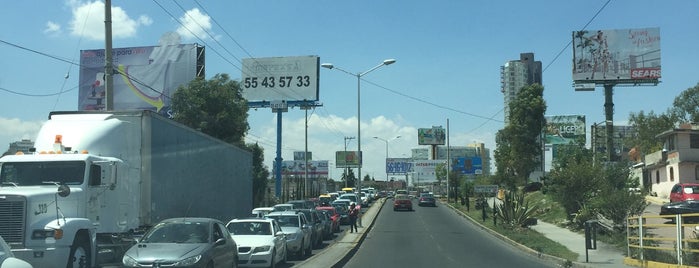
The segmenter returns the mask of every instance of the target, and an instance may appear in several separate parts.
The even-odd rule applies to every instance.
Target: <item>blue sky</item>
[[[547,115],[585,114],[588,125],[604,120],[604,96],[601,87],[593,92],[575,92],[572,87],[570,40],[572,31],[580,30],[605,6],[588,26],[586,30],[660,27],[662,55],[662,82],[656,86],[616,87],[614,91],[615,122],[625,123],[630,112],[647,111],[664,112],[680,92],[697,84],[699,77],[695,63],[699,57],[698,43],[699,1],[682,0],[664,1],[637,0],[541,1],[263,1],[173,1],[169,0],[135,1],[113,0],[113,47],[153,46],[165,32],[180,32],[183,43],[198,43],[207,46],[206,77],[226,72],[234,79],[240,79],[241,58],[319,55],[321,63],[329,63],[354,73],[363,72],[390,58],[398,60],[395,64],[378,69],[363,77],[361,108],[362,149],[364,153],[363,173],[384,179],[385,142],[372,138],[376,136],[386,139],[402,136],[389,142],[389,157],[409,157],[411,148],[417,148],[417,129],[450,124],[450,145],[459,146],[483,141],[490,150],[495,150],[494,135],[503,125],[503,96],[500,90],[500,66],[524,52],[532,52],[545,68],[543,75],[544,95],[548,106]],[[70,0],[61,1],[16,1],[0,10],[0,59],[0,150],[4,151],[10,142],[33,137],[50,110],[77,110],[78,67],[65,61],[79,62],[79,50],[104,48],[103,2]],[[333,160],[335,151],[344,150],[344,136],[357,136],[357,114],[356,77],[334,70],[320,69],[320,101],[324,106],[309,111],[308,146],[315,160]],[[271,168],[275,152],[276,117],[268,108],[249,111],[250,131],[247,141],[258,141],[265,147],[266,163]],[[293,151],[304,151],[304,110],[292,109],[283,115],[283,158],[291,161]],[[337,179],[342,171],[331,166],[331,176]],[[356,139],[348,142],[348,149],[357,148]],[[34,51],[20,49],[14,44]]]

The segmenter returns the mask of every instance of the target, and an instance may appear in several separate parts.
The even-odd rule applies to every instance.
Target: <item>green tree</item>
[[[546,182],[546,186],[547,193],[551,195],[553,199],[562,205],[568,215],[580,214],[583,207],[597,194],[598,186],[603,184],[603,171],[600,163],[593,163],[593,159],[591,150],[575,146],[567,146],[562,148],[561,158],[557,159],[554,163],[554,167],[548,175]]]
[[[513,181],[510,181],[508,186],[512,189],[517,185],[526,183],[528,176],[536,167],[540,165],[540,157],[542,153],[542,148],[541,144],[542,132],[545,122],[546,103],[543,97],[543,86],[537,84],[534,84],[521,88],[516,98],[509,103],[509,121],[505,128],[497,133],[496,138],[497,143],[495,153],[495,159],[498,167],[497,172],[505,172],[498,175],[503,176],[513,176]]]
[[[253,190],[253,207],[261,207],[264,203],[264,198],[267,191],[268,180],[270,173],[266,166],[264,164],[264,148],[260,146],[256,143],[252,144],[248,144],[247,147],[252,152],[253,156],[253,168],[252,166],[253,184],[252,186]]]
[[[662,114],[656,114],[652,111],[646,114],[643,110],[637,113],[631,113],[629,116],[629,123],[636,131],[637,135],[631,137],[625,142],[626,146],[635,148],[643,155],[651,153],[662,149],[662,141],[656,138],[656,135],[668,130],[672,129],[677,121],[677,117],[670,112]]]
[[[671,111],[678,121],[683,122],[699,122],[699,82],[695,87],[689,88],[685,90],[675,97]]]

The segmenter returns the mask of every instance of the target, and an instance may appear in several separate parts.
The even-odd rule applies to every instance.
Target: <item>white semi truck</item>
[[[0,158],[0,234],[10,246],[15,256],[30,263],[35,267],[94,267],[120,265],[123,254],[134,242],[140,233],[161,220],[174,217],[207,217],[227,221],[233,218],[248,216],[252,208],[252,156],[250,152],[206,135],[152,112],[146,111],[121,111],[117,112],[52,112],[38,133],[31,153],[7,155]]]

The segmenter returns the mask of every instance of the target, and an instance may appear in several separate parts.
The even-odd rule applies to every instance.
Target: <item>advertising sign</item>
[[[296,151],[294,151],[293,154],[293,159],[296,160],[312,160],[312,152]],[[304,158],[304,153],[308,153],[306,154],[306,158]]]
[[[356,168],[361,167],[362,162],[361,157],[361,153],[357,151],[336,151],[336,167],[339,168]]]
[[[446,137],[444,128],[440,127],[435,127],[431,128],[418,128],[418,145],[444,145],[445,143]]]
[[[483,174],[482,159],[479,157],[469,157],[471,158],[464,157],[460,157],[453,160],[452,165],[452,170],[461,174],[471,174],[478,175]]]
[[[433,182],[437,180],[436,174],[436,170],[437,166],[441,164],[445,164],[445,160],[415,160],[413,164],[413,170],[415,179],[420,181],[420,183],[429,182]]]
[[[567,144],[580,142],[584,143],[586,138],[586,132],[585,115],[561,115],[559,116],[545,116],[546,121],[545,136],[545,144]]]
[[[387,158],[386,161],[386,173],[392,175],[405,174],[411,171],[413,163],[413,160],[409,158]]]
[[[572,32],[573,62],[573,80],[577,83],[587,83],[594,82],[603,83],[609,81],[620,83],[657,82],[661,75],[660,28],[640,28],[638,29],[629,29],[578,31]]]
[[[287,175],[306,175],[306,167],[305,165],[306,161],[301,161],[296,160],[292,161],[282,161],[282,174]],[[328,175],[328,160],[322,160],[320,161],[308,161],[308,171],[307,171],[309,175]]]
[[[286,101],[317,101],[319,94],[318,88],[319,70],[319,57],[315,56],[299,56],[297,57],[248,58],[242,60],[242,95],[248,102],[285,100]]]
[[[489,193],[494,194],[498,192],[498,185],[474,185],[474,193]]]
[[[170,103],[175,91],[179,86],[187,84],[196,77],[198,51],[203,51],[203,47],[193,44],[179,44],[175,45],[119,48],[113,48],[113,63],[115,71],[113,78],[114,110],[151,110],[167,116],[171,114]],[[80,65],[78,103],[78,110],[105,110],[105,50],[100,48],[95,50],[81,50],[80,59]]]

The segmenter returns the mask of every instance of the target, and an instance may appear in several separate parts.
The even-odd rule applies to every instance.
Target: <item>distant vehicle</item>
[[[14,255],[5,241],[0,236],[0,268],[32,268],[32,265],[25,261],[14,257]]]
[[[421,197],[420,197],[418,202],[418,206],[427,206],[436,207],[436,200],[434,197],[428,196],[423,196]]]
[[[239,259],[238,264],[245,267],[274,267],[279,263],[285,263],[287,260],[286,238],[277,221],[269,218],[253,218],[249,219],[235,219],[228,222],[226,226],[237,245],[238,255]]]
[[[268,214],[265,218],[270,218],[277,221],[285,235],[287,243],[287,254],[294,255],[300,259],[306,256],[310,256],[312,252],[312,241],[311,236],[312,230],[306,219],[305,214],[294,211],[276,211]]]
[[[340,230],[340,224],[341,216],[337,211],[335,207],[331,206],[320,206],[315,209],[325,214],[330,219],[331,223],[331,234],[335,232],[339,232]]]
[[[670,193],[670,202],[676,202],[688,200],[699,200],[699,183],[678,183],[673,186]]]
[[[361,200],[359,196],[357,194],[353,193],[349,193],[341,195],[338,199],[348,199],[357,204],[357,205],[361,204]]]
[[[293,204],[277,204],[273,206],[273,211],[287,211],[295,209]]]
[[[125,267],[226,267],[237,267],[238,259],[238,251],[237,246],[224,224],[218,220],[206,218],[170,218],[158,223],[145,233],[141,239],[124,254],[122,262]]]
[[[344,187],[346,188],[342,188],[342,191],[345,193],[354,193],[356,192],[356,188],[350,187]]]
[[[274,209],[273,207],[259,207],[253,209],[251,215],[252,213],[252,217],[258,218],[262,218],[269,213],[275,210]]]
[[[343,204],[339,203],[335,203],[331,204],[339,215],[340,216],[339,221],[339,225],[344,225],[349,224],[349,216],[348,214],[349,210],[348,205]]]
[[[401,210],[407,210],[412,211],[413,209],[412,205],[412,201],[410,197],[406,195],[402,194],[396,194],[394,198],[394,202],[393,207],[394,211]]]
[[[660,211],[659,216],[665,216],[672,215],[673,217],[670,219],[674,221],[674,217],[677,214],[686,214],[699,213],[699,200],[684,200],[686,201],[675,202],[663,204]],[[691,221],[695,221],[699,220],[699,216],[695,217],[686,217]]]
[[[394,195],[394,196],[397,195],[401,194],[406,195],[408,195],[408,191],[403,189],[397,189],[399,190],[395,190]]]
[[[288,204],[292,204],[294,208],[292,209],[311,209],[316,207],[315,202],[310,200],[291,200],[286,202]]]

